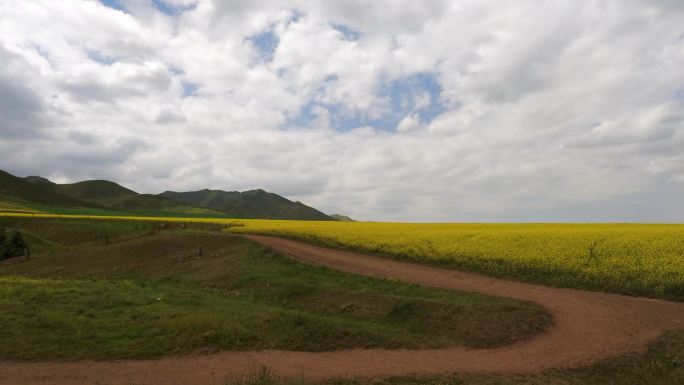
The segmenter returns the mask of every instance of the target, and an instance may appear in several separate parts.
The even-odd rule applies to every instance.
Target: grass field
[[[0,217],[0,227],[20,229],[30,246],[32,253],[39,254],[68,250],[70,248],[101,244],[148,234],[154,229],[154,223],[125,221],[96,221],[85,219],[64,219],[52,218],[36,219],[28,217]]]
[[[684,301],[684,225],[630,224],[430,224],[249,220],[209,218],[134,218],[170,222],[178,221],[187,223],[208,222],[230,226],[229,231],[240,233],[267,234],[303,240],[309,242],[399,259],[438,265],[530,282]]]
[[[41,213],[41,211],[35,209],[27,206],[15,203],[0,201],[0,212],[15,213],[21,213],[30,214]]]
[[[21,230],[30,240],[43,242],[42,250],[25,262],[0,267],[0,359],[91,359],[146,358],[200,351],[265,349],[270,348],[318,351],[360,347],[413,348],[450,346],[493,347],[528,338],[545,329],[552,321],[540,306],[519,301],[441,290],[341,273],[292,261],[240,237],[218,231],[222,226],[200,224],[152,229],[152,223],[125,221],[90,221],[82,219],[51,219],[1,218],[0,225]],[[196,257],[201,246],[203,257]],[[110,234],[106,242],[103,233]]]
[[[122,219],[142,217],[175,218],[181,218],[218,219],[226,219],[227,215],[219,213],[212,213],[202,209],[186,207],[167,208],[156,210],[141,210],[129,211],[108,209],[90,208],[60,208],[35,206],[36,209],[39,209],[46,213],[50,213],[59,216],[88,216],[111,217],[122,218]]]

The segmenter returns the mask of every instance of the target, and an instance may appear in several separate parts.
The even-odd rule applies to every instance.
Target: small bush
[[[20,256],[24,255],[27,245],[24,239],[19,231],[15,230],[12,233],[9,238],[6,235],[4,229],[0,229],[0,260],[5,259],[11,257]]]
[[[250,370],[250,373],[245,376],[236,378],[230,378],[225,380],[225,385],[282,385],[283,381],[277,377],[273,371],[269,368],[265,366],[261,366]]]
[[[6,248],[5,244],[6,242],[5,229],[1,227],[0,228],[0,260],[2,260],[6,258]]]

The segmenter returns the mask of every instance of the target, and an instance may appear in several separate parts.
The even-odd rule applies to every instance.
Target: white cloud
[[[165,3],[183,10],[174,15],[164,14],[148,0],[121,0],[125,13],[92,0],[0,2],[0,168],[23,175],[40,174],[59,179],[110,178],[142,192],[210,188],[236,189],[265,188],[331,212],[339,212],[366,220],[619,220],[684,221],[684,70],[684,10],[679,1],[504,2],[475,0],[445,1],[248,1],[170,0]],[[428,85],[407,83],[399,95],[390,95],[383,86],[431,73],[441,90],[437,101]],[[278,42],[271,60],[264,60],[252,37],[270,30]],[[417,112],[439,102],[444,111],[431,121],[423,121]],[[396,127],[384,127],[374,121],[396,114]]]

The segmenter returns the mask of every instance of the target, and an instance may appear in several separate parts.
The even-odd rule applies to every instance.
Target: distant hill
[[[69,184],[60,184],[54,185],[55,190],[73,198],[93,203],[117,210],[132,211],[153,211],[177,208],[181,206],[178,203],[156,195],[148,194],[140,194],[111,181],[101,180],[92,180]]]
[[[34,179],[35,184],[28,180],[10,174],[0,170],[0,201],[24,204],[31,203],[43,206],[58,207],[64,207],[68,208],[89,206],[89,204],[65,195],[41,185],[44,182]]]
[[[310,220],[334,220],[333,218],[319,211],[300,202],[294,202],[276,194],[259,189],[242,192],[203,189],[199,191],[183,192],[167,191],[159,195],[177,202],[220,211],[236,218],[275,219]]]
[[[109,199],[103,202],[105,204],[109,207],[124,210],[161,210],[174,207],[181,206],[177,203],[156,195],[148,194],[137,194],[135,195],[123,196]]]
[[[204,210],[180,204],[160,196],[151,194],[140,194],[111,181],[103,180],[91,180],[68,184],[57,184],[45,178],[34,176],[24,178],[28,181],[36,185],[63,195],[86,203],[86,205],[122,211],[155,211],[185,213],[189,212],[200,213],[221,214],[211,210]]]
[[[52,188],[56,184],[53,182],[48,179],[38,176],[28,176],[24,178],[24,179],[38,186]]]
[[[219,190],[203,190],[191,192],[178,192],[168,191],[158,195],[148,194],[141,194],[113,182],[105,180],[92,180],[60,185],[40,176],[17,177],[0,170],[0,210],[11,211],[30,211],[36,208],[48,210],[52,208],[103,209],[121,213],[139,212],[145,215],[158,213],[205,214],[227,216],[237,218],[308,220],[337,220],[300,202],[293,202],[279,195],[259,189],[242,192],[230,192]]]
[[[337,214],[333,214],[329,216],[332,217],[334,219],[339,221],[354,222],[354,220],[348,216]]]
[[[104,180],[90,180],[69,184],[53,184],[52,187],[58,192],[76,199],[96,203],[104,203],[127,197],[132,197],[139,194],[116,183]]]

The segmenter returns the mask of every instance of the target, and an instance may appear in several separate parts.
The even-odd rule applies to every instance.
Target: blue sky
[[[195,8],[195,5],[190,5],[186,6],[180,5],[174,5],[168,2],[160,0],[151,0],[151,4],[159,11],[168,15],[177,15]],[[117,10],[128,12],[126,5],[126,0],[100,0],[102,4]]]
[[[108,7],[125,12],[126,10],[124,3],[122,0],[100,0],[102,4],[106,5]]]
[[[279,43],[279,39],[276,35],[273,29],[267,29],[255,35],[248,37],[247,40],[254,44],[258,50],[260,54],[261,59],[267,62],[271,61]]]
[[[348,131],[355,128],[367,126],[386,131],[396,131],[401,120],[414,113],[419,117],[421,123],[428,124],[446,110],[439,100],[441,88],[434,74],[423,73],[413,75],[389,81],[380,81],[377,87],[377,93],[380,98],[386,99],[387,110],[379,116],[370,116],[362,111],[350,109],[341,104],[330,104],[313,100],[305,104],[296,115],[288,120],[284,127],[309,127],[316,117],[315,107],[325,108],[331,114],[331,128],[340,131]],[[429,103],[424,106],[417,105],[417,95],[423,93],[429,96]],[[334,76],[327,78],[327,82],[340,81]]]

